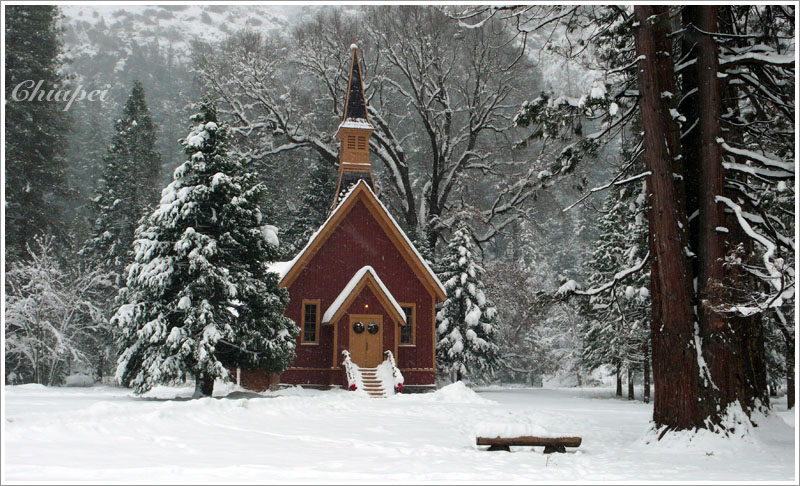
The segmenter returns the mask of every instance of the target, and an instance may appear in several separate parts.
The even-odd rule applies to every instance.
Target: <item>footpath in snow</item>
[[[652,406],[613,398],[611,389],[561,389],[489,388],[476,393],[460,384],[450,385],[434,393],[374,399],[341,390],[318,391],[296,388],[257,394],[217,385],[218,397],[188,401],[194,388],[159,388],[138,399],[127,389],[107,387],[79,388],[47,388],[37,385],[5,386],[4,480],[65,481],[197,482],[410,481],[606,481],[795,480],[795,415],[776,405],[777,412],[744,438],[723,439],[715,436],[675,437],[656,443],[648,429]],[[516,447],[510,452],[488,452],[475,445],[475,432],[488,424],[517,424],[527,430],[584,437],[582,446],[565,454],[542,455],[542,448]]]

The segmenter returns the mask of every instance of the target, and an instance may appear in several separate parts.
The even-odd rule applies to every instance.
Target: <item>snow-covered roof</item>
[[[284,279],[283,278],[291,267],[292,261],[282,261],[276,262],[271,263],[268,267],[268,272],[277,273],[280,279]]]
[[[277,262],[270,267],[274,266],[277,270],[270,270],[280,274],[283,281],[303,257],[309,252],[315,241],[322,233],[323,229],[328,226],[333,219],[345,208],[360,188],[369,193],[376,204],[380,208],[413,253],[442,295],[447,295],[443,285],[428,263],[421,255],[388,210],[378,198],[366,182],[360,180],[354,184],[333,210],[326,220],[315,232],[301,251],[290,262]]]
[[[369,274],[374,280],[382,292],[400,316],[405,316],[404,312],[402,308],[396,300],[371,266],[364,266],[356,272],[324,314],[321,322],[324,324],[330,322],[339,311],[361,281]]]
[[[346,128],[363,129],[374,129],[373,125],[367,120],[362,118],[347,118],[339,125],[338,129]]]

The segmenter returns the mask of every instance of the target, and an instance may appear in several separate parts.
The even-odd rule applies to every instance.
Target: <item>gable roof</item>
[[[387,312],[393,315],[396,321],[402,325],[405,325],[405,314],[402,308],[389,291],[371,266],[366,266],[358,270],[347,284],[324,314],[321,323],[324,324],[338,321],[348,308],[352,302],[360,293],[364,287],[369,287],[379,300]]]
[[[431,294],[437,297],[439,301],[445,300],[446,294],[443,285],[428,264],[416,249],[410,240],[364,180],[359,180],[330,214],[328,218],[310,238],[305,247],[288,263],[281,262],[270,267],[270,271],[276,271],[281,277],[280,284],[286,288],[292,284],[353,207],[357,201],[362,201],[373,216],[384,230],[410,267]]]

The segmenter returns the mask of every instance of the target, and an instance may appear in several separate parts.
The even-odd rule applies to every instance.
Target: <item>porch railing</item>
[[[392,371],[393,381],[394,388],[396,392],[402,392],[403,386],[404,378],[402,374],[397,366],[396,361],[393,354],[389,349],[384,352],[384,362],[388,362],[391,367]]]
[[[352,391],[358,388],[363,388],[359,367],[352,361],[351,356],[348,350],[343,350],[342,355],[344,356],[343,363],[347,379],[347,388]]]

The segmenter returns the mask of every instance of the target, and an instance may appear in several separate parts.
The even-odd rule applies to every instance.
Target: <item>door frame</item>
[[[377,334],[377,338],[380,344],[380,350],[379,363],[383,361],[383,347],[384,329],[383,314],[349,314],[348,337],[348,350],[352,349],[352,338],[354,334],[352,327],[354,322],[361,321],[368,325],[368,321],[378,322],[379,326],[379,331]],[[362,364],[356,363],[357,365],[362,366]],[[369,332],[365,328],[365,333]]]

